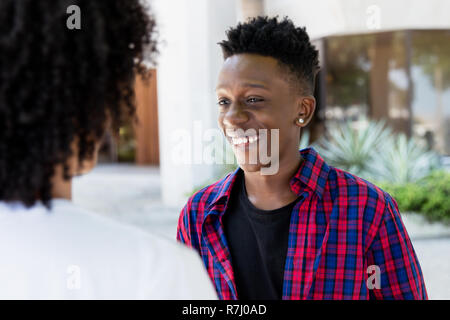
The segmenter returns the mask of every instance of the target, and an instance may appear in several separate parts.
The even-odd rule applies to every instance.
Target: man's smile
[[[234,146],[244,146],[255,143],[259,138],[259,136],[257,135],[253,135],[253,136],[235,137],[229,139]]]
[[[259,134],[255,132],[257,131],[254,129],[250,129],[251,133],[246,132],[242,129],[232,130],[234,129],[227,129],[225,134],[227,138],[227,139],[233,146],[240,147],[246,147],[256,143],[259,139]]]

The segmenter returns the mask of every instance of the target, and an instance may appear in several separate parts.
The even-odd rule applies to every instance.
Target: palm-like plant
[[[433,151],[428,151],[414,139],[409,139],[403,134],[393,135],[392,130],[385,126],[384,121],[377,122],[373,121],[362,121],[363,125],[358,128],[347,122],[343,126],[331,128],[328,133],[329,138],[323,137],[314,146],[321,156],[330,164],[366,179],[379,182],[383,181],[398,184],[418,181],[429,174],[432,170],[440,167],[438,154]]]
[[[373,179],[373,164],[384,142],[388,139],[391,134],[391,130],[385,126],[384,121],[377,122],[364,120],[360,122],[358,128],[350,122],[346,122],[340,126],[336,126],[328,130],[328,134],[319,140],[314,146],[319,153],[326,161],[332,165],[360,176],[367,179]]]
[[[409,139],[403,134],[399,134],[386,140],[383,146],[383,150],[380,150],[379,155],[373,165],[374,173],[376,173],[377,179],[397,184],[404,184],[410,182],[415,182],[429,175],[432,170],[439,167],[439,157],[435,152],[427,150],[413,138]]]

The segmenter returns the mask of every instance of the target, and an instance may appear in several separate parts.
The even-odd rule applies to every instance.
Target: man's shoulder
[[[341,169],[335,167],[331,167],[330,175],[332,178],[334,174],[334,180],[336,181],[336,185],[341,188],[358,188],[358,191],[363,192],[369,196],[376,197],[381,197],[387,194],[383,189],[371,182],[363,178],[351,173]]]
[[[141,298],[160,299],[215,299],[216,295],[203,268],[200,258],[195,251],[180,243],[155,233],[146,231],[133,225],[126,225],[96,213],[80,208],[77,214],[85,221],[84,225],[89,229],[94,228],[99,236],[94,243],[93,238],[89,247],[83,246],[90,252],[94,252],[96,257],[92,263],[111,261],[115,262],[113,270],[119,274],[129,274],[130,281],[137,281]]]
[[[389,194],[380,187],[369,181],[356,175],[341,169],[333,167],[329,167],[331,168],[329,176],[329,189],[340,201],[345,200],[352,203],[357,201],[358,205],[365,204],[365,209],[373,209],[378,212],[383,212],[387,202],[394,199]]]
[[[336,222],[340,225],[345,224],[353,227],[357,225],[361,226],[367,248],[373,240],[378,231],[380,225],[385,218],[389,207],[392,208],[395,201],[388,193],[376,185],[356,175],[337,168],[331,167],[328,183],[328,187],[333,203],[333,210],[337,210]],[[394,214],[399,215],[399,211],[395,211]]]
[[[91,212],[85,211],[85,216],[99,233],[112,235],[98,240],[109,246],[109,248],[92,243],[91,250],[96,250],[96,255],[104,259],[104,255],[112,254],[116,257],[126,257],[131,261],[120,261],[116,259],[116,267],[118,273],[131,273],[134,265],[139,266],[137,274],[129,276],[138,279],[141,294],[143,298],[158,299],[216,299],[216,294],[205,271],[200,258],[194,250],[180,243],[155,233],[145,231],[137,227],[120,223]],[[114,251],[109,249],[114,246]]]
[[[13,268],[21,265],[21,272],[34,272],[51,268],[60,268],[64,270],[69,266],[74,265],[92,275],[93,283],[90,279],[84,280],[88,285],[74,297],[91,298],[111,298],[115,299],[144,298],[185,299],[195,295],[201,298],[214,298],[197,253],[175,241],[130,225],[126,225],[101,214],[79,207],[68,201],[53,201],[51,211],[39,205],[31,209],[13,207],[0,203],[0,212],[2,220],[8,220],[11,231],[2,229],[0,237],[1,243],[10,243],[14,239],[23,250],[16,252],[12,246],[0,246],[0,254],[7,259],[1,263],[3,268]],[[50,284],[60,281],[60,276],[46,273],[45,281]],[[34,257],[30,252],[38,251],[40,259],[33,261]],[[49,296],[45,288],[41,288],[42,296]],[[32,288],[36,283],[31,281],[26,285]],[[66,291],[54,293],[65,297]],[[195,280],[202,289],[194,288]],[[6,291],[0,289],[0,296]],[[114,277],[116,281],[109,281]],[[9,282],[15,284],[14,279]]]
[[[176,242],[154,233],[145,230],[134,225],[124,223],[105,215],[70,204],[66,204],[63,206],[55,205],[55,219],[59,219],[58,224],[62,226],[69,225],[71,228],[65,228],[67,234],[75,238],[81,233],[86,240],[82,242],[86,244],[85,250],[99,250],[99,254],[112,252],[107,248],[114,247],[116,252],[120,251],[134,253],[138,256],[143,253],[148,256],[154,261],[161,261],[161,259],[168,262],[172,259],[176,259],[177,255],[189,254],[185,247]]]

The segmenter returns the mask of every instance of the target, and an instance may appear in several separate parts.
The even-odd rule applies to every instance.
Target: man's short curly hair
[[[272,57],[281,62],[281,65],[287,66],[289,71],[294,75],[294,78],[303,90],[312,94],[314,88],[315,76],[319,69],[318,52],[311,43],[305,28],[296,27],[292,21],[286,17],[281,20],[276,17],[259,16],[244,23],[240,23],[235,27],[230,28],[226,33],[227,39],[219,43],[222,49],[223,55],[225,59],[233,55],[246,53],[255,54]]]
[[[48,206],[51,199],[51,179],[56,165],[63,165],[65,179],[69,179],[67,160],[72,156],[71,144],[76,138],[79,147],[78,156],[80,163],[94,155],[95,144],[104,134],[106,121],[110,120],[113,130],[117,130],[126,117],[135,115],[133,87],[136,72],[143,74],[142,62],[147,53],[156,53],[155,21],[138,0],[0,0],[0,201],[20,201],[29,207],[39,200]],[[68,18],[67,7],[77,5],[81,11],[81,29],[69,30],[66,24]]]

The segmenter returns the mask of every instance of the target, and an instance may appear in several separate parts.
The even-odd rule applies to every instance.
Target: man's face
[[[275,146],[274,143],[278,143],[279,151],[279,162],[285,157],[298,153],[299,136],[300,128],[296,124],[299,109],[298,104],[301,99],[295,92],[289,82],[288,77],[275,58],[251,54],[238,54],[226,59],[220,72],[216,91],[219,108],[218,122],[220,127],[231,145],[241,167],[244,171],[251,172],[259,171],[263,167],[268,165],[261,163],[260,157],[251,164],[249,160],[249,152],[258,153],[263,144],[265,138],[259,134],[261,129],[267,129],[267,146],[269,151],[264,151],[269,155]],[[279,139],[272,141],[271,137],[276,135],[270,129],[279,129]],[[250,132],[243,137],[242,137],[244,131]],[[246,159],[245,164],[242,159]]]

